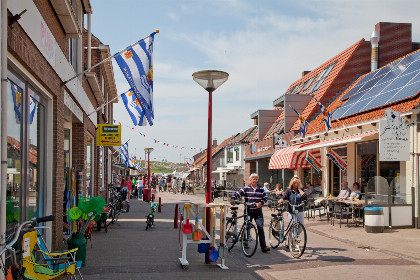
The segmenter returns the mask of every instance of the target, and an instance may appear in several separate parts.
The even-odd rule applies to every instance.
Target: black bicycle
[[[157,209],[159,205],[159,203],[151,202],[149,203],[150,207],[150,213],[145,217],[147,217],[146,224],[146,231],[153,226],[154,226],[154,213]]]
[[[238,206],[230,207],[232,213],[232,217],[227,217],[226,228],[226,246],[229,251],[233,248],[236,243],[240,240],[243,253],[247,257],[252,257],[257,249],[258,243],[258,238],[256,226],[252,223],[251,218],[248,213],[248,207],[255,207],[255,203],[247,204],[244,203],[245,208],[244,215],[237,216]],[[238,219],[244,217],[244,222],[238,233]],[[241,202],[236,202],[236,204],[241,204]]]
[[[287,236],[288,241],[288,245],[290,253],[295,258],[299,258],[304,252],[306,247],[307,237],[306,230],[304,226],[298,221],[297,214],[300,212],[295,208],[299,207],[304,206],[304,202],[298,205],[292,205],[288,200],[283,201],[287,203],[292,207],[292,217],[285,231],[284,226],[284,219],[283,215],[286,210],[283,206],[275,207],[278,212],[277,214],[272,214],[269,231],[269,238],[271,247],[274,249],[278,247],[280,243],[283,243]]]

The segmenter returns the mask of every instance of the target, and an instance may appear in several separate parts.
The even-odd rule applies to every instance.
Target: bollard
[[[178,228],[178,204],[176,204],[175,210],[174,225],[174,229]]]
[[[159,197],[159,203],[158,208],[158,212],[161,212],[161,197]]]

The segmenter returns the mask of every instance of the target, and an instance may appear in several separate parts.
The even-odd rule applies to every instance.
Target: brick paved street
[[[114,225],[109,228],[108,233],[94,231],[92,238],[92,247],[88,243],[86,267],[82,270],[85,279],[282,279],[333,279],[349,277],[367,279],[417,279],[420,272],[420,237],[417,229],[387,230],[382,234],[368,234],[362,227],[332,226],[327,222],[315,220],[315,222],[305,220],[308,233],[308,242],[306,250],[301,259],[294,259],[282,246],[265,254],[258,249],[253,258],[246,258],[236,244],[225,263],[230,270],[222,270],[214,264],[204,264],[204,256],[197,252],[196,246],[188,245],[187,258],[191,265],[186,269],[182,269],[179,263],[178,229],[173,229],[173,222],[175,203],[204,202],[204,195],[184,195],[168,193],[157,193],[162,199],[162,212],[155,215],[155,228],[145,231],[145,216],[148,211],[148,204],[132,198],[130,212],[120,215],[120,226]],[[266,228],[270,217],[270,211],[267,207],[264,211]]]

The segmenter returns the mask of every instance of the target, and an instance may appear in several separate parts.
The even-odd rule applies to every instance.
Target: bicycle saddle
[[[234,206],[230,207],[231,210],[234,211],[238,210],[238,206]]]

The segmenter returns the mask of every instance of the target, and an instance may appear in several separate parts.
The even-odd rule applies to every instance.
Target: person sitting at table
[[[265,182],[263,187],[264,191],[266,194],[267,196],[269,194],[270,190],[269,191],[270,184],[267,182]]]
[[[306,187],[305,188],[304,192],[309,196],[313,194],[315,194],[315,192],[314,187],[310,181],[307,181],[305,184]]]
[[[346,199],[350,197],[351,191],[349,187],[348,188],[348,183],[347,181],[343,181],[342,186],[342,188],[338,196],[338,198],[341,202],[342,201]]]
[[[358,182],[355,182],[353,185],[353,190],[350,195],[350,200],[359,199],[360,194],[361,194],[360,190],[360,186]]]
[[[269,191],[271,192],[268,193],[273,194],[277,197],[275,198],[278,198],[283,195],[283,189],[282,191],[281,186],[280,184],[276,184],[276,185],[275,189]]]

